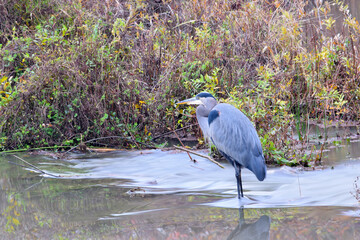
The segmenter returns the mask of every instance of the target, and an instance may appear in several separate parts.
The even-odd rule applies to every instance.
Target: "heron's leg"
[[[243,197],[243,193],[241,177],[241,165],[235,161],[229,156],[223,152],[221,151],[219,151],[228,161],[235,169],[235,174],[237,182],[237,184],[238,198]],[[241,192],[241,196],[240,194]]]
[[[239,181],[240,185],[241,197],[244,197],[243,192],[242,184],[241,175],[241,169],[240,167],[239,176]]]
[[[242,186],[241,173],[241,167],[237,166],[239,168],[236,168],[236,174],[235,174],[236,176],[237,184],[238,198],[241,199],[239,198],[243,197],[243,190]]]

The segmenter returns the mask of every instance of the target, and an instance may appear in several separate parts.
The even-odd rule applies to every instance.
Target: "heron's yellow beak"
[[[197,99],[194,97],[189,99],[188,99],[178,102],[177,105],[184,104],[193,105],[197,105],[202,104],[201,100]]]

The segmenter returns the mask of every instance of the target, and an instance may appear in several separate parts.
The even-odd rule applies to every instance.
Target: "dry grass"
[[[185,116],[194,109],[174,110],[174,102],[204,90],[211,92],[221,99],[236,105],[250,117],[257,127],[269,159],[290,159],[299,160],[294,152],[287,152],[297,142],[289,135],[292,127],[296,126],[300,135],[307,134],[300,131],[300,123],[309,118],[315,118],[321,121],[340,120],[359,120],[359,61],[358,57],[359,25],[344,9],[340,32],[336,28],[330,9],[341,8],[340,3],[331,7],[327,2],[315,9],[306,7],[303,1],[288,2],[236,1],[216,1],[211,4],[204,0],[186,1],[72,1],[50,0],[45,1],[4,1],[0,8],[1,54],[0,146],[5,149],[78,143],[82,139],[88,139],[115,135],[145,142],[150,141],[153,136],[173,129],[172,114],[175,110],[177,128],[196,121]],[[119,138],[108,143],[130,147],[136,146]],[[322,21],[317,21],[320,12]]]

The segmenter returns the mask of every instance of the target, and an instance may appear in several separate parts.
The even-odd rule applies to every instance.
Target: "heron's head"
[[[205,92],[198,93],[195,97],[184,100],[177,103],[179,106],[179,104],[198,105],[203,105],[210,108],[210,109],[214,107],[217,103],[217,102],[214,96],[209,93]]]

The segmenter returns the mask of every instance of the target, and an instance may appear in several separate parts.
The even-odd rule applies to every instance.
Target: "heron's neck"
[[[207,117],[209,114],[211,110],[211,109],[206,108],[206,106],[202,104],[200,105],[196,108],[196,113],[197,117],[201,116],[202,117]]]
[[[211,111],[216,105],[217,104],[215,100],[214,102],[207,102],[206,104],[202,104],[197,107],[196,112],[196,114],[199,118],[199,116],[204,117],[208,117],[208,116]]]

